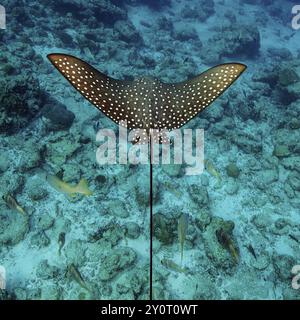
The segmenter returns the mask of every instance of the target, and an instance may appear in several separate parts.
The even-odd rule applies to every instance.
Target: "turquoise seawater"
[[[153,299],[258,300],[266,299],[279,300],[300,299],[297,268],[300,263],[300,35],[295,1],[224,0],[151,0],[55,0],[2,0],[0,4],[0,285],[0,299],[36,300],[105,299],[148,299],[152,287]],[[204,173],[197,175],[187,175],[188,164],[153,165],[153,230],[151,238],[149,197],[150,189],[149,164],[99,164],[95,157],[101,143],[95,138],[99,129],[108,129],[118,136],[118,126],[79,94],[53,66],[47,58],[50,53],[70,54],[84,60],[105,75],[118,80],[131,81],[143,77],[155,78],[170,84],[186,81],[219,64],[236,62],[247,65],[247,69],[216,101],[185,125],[184,129],[204,129]],[[183,88],[177,97],[188,110],[190,98]],[[152,237],[152,272],[150,285],[150,242]],[[133,111],[138,112],[130,95],[126,95]],[[104,92],[99,101],[106,99]]]

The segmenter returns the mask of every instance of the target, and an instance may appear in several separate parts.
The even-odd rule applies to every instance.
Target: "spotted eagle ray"
[[[123,121],[127,123],[127,127],[131,130],[138,129],[143,129],[145,133],[143,137],[135,137],[136,141],[148,143],[149,131],[152,129],[170,130],[178,129],[184,125],[207,107],[225,91],[241,74],[246,69],[245,65],[238,63],[229,63],[216,66],[208,70],[196,77],[190,80],[173,84],[164,83],[155,78],[144,77],[131,81],[125,81],[114,79],[100,72],[87,63],[71,55],[54,53],[47,56],[52,63],[71,84],[75,88],[90,102],[98,109],[102,111],[105,115],[118,124]]]
[[[125,122],[127,127],[131,130],[143,129],[143,131],[139,130],[133,141],[135,143],[150,143],[150,299],[152,299],[152,252],[153,206],[152,202],[153,196],[152,186],[153,172],[151,160],[151,146],[153,142],[164,143],[166,138],[161,136],[157,142],[157,136],[152,136],[152,130],[157,129],[170,131],[180,128],[204,110],[233,84],[246,69],[246,65],[239,63],[231,63],[221,64],[211,68],[190,80],[178,83],[164,83],[155,78],[144,77],[131,81],[117,80],[102,73],[84,61],[71,55],[55,53],[47,55],[50,61],[71,84],[80,93],[99,110],[117,124]]]

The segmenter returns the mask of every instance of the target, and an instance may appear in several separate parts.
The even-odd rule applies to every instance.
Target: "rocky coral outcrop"
[[[194,29],[183,27],[185,28],[178,28],[174,30],[173,35],[175,39],[180,41],[182,42],[192,40],[199,40],[199,37],[197,31]]]
[[[46,152],[45,157],[46,155],[46,160],[48,160],[57,170],[57,171],[61,170],[62,165],[66,163],[67,159],[71,158],[74,153],[80,148],[83,146],[78,142],[78,137],[75,137],[71,135],[56,135],[58,136],[52,138],[47,145]]]
[[[149,270],[146,268],[137,268],[136,272],[129,272],[119,279],[116,284],[116,288],[117,296],[122,298],[126,300],[133,299],[148,299],[149,295]]]
[[[10,163],[9,158],[7,154],[3,152],[1,152],[0,155],[0,173],[2,173],[8,170],[10,166]]]
[[[37,78],[24,74],[25,75],[16,76],[9,79],[0,79],[0,133],[13,134],[17,132],[30,124],[30,123],[37,115],[43,104],[42,93]]]
[[[176,229],[176,221],[177,220],[168,218],[165,215],[158,213],[153,216],[153,235],[164,245],[170,244],[174,241]]]
[[[33,234],[30,239],[30,245],[33,247],[41,248],[49,246],[51,241],[44,231],[42,231]]]
[[[136,239],[140,236],[141,230],[140,226],[136,223],[134,222],[130,222],[125,225],[126,234],[125,232],[126,237],[130,238],[131,239]]]
[[[44,185],[44,181],[37,179],[27,179],[25,187],[26,192],[31,200],[34,201],[38,201],[45,200],[48,196],[48,192]]]
[[[233,178],[229,178],[226,184],[225,191],[226,191],[228,195],[233,195],[237,194],[239,189],[239,185]]]
[[[124,19],[127,15],[125,10],[118,5],[118,3],[112,3],[112,1],[102,0],[98,1],[94,0],[87,2],[83,0],[63,0],[58,6],[56,1],[52,0],[46,3],[51,6],[54,11],[65,14],[67,12],[72,13],[75,17],[80,18],[88,18],[93,17],[97,20],[103,22],[107,24],[112,24],[116,21],[120,19]]]
[[[36,144],[35,140],[30,140],[23,143],[22,144],[22,148],[20,145],[21,151],[22,149],[21,154],[22,155],[20,159],[19,168],[21,172],[25,172],[38,167],[42,164],[43,160],[43,159],[42,155],[44,150],[44,146],[42,145]]]
[[[222,219],[217,217],[213,217],[211,223],[208,225],[203,233],[203,238],[205,247],[205,251],[207,256],[215,267],[220,270],[221,269],[225,270],[230,273],[233,272],[235,264],[236,263],[233,256],[223,247],[218,240],[216,233],[218,230],[222,229],[234,240],[232,233],[234,228],[234,223],[230,221],[225,221]]]
[[[114,217],[127,218],[129,215],[129,213],[126,208],[124,201],[122,201],[118,199],[109,199],[111,200],[102,203],[102,214],[109,215]]]
[[[40,262],[36,270],[36,275],[41,279],[45,280],[58,278],[62,276],[64,271],[56,266],[49,264],[49,261],[45,259]]]
[[[118,224],[113,220],[111,222],[98,228],[94,233],[90,235],[89,240],[91,242],[97,242],[99,246],[103,245],[104,246],[112,247],[116,246],[119,242],[119,241],[125,237],[126,233],[126,227],[123,227]]]
[[[114,26],[114,30],[117,34],[120,40],[124,41],[128,43],[142,44],[143,41],[141,36],[132,23],[128,21],[120,20],[116,22]]]
[[[251,270],[251,271],[243,267],[239,274],[232,278],[226,290],[228,294],[228,299],[232,299],[234,300],[239,298],[245,300],[254,298],[264,300],[269,299],[269,290],[263,281],[259,281],[257,275],[257,271]],[[241,283],[241,279],[242,271],[244,271],[243,281]],[[252,281],[255,277],[256,281]],[[247,287],[247,290],[244,288]]]
[[[238,166],[235,163],[231,162],[226,166],[226,171],[228,176],[236,179],[237,178],[238,178],[240,174],[240,170]]]
[[[12,210],[7,209],[1,204],[0,217],[0,230],[1,228],[0,237],[0,244],[5,245],[15,245],[22,241],[29,229],[29,221],[28,216]]]
[[[62,288],[61,288],[55,284],[46,284],[41,287],[41,300],[61,300],[62,290],[63,292]]]
[[[5,290],[0,289],[0,301],[3,300],[1,301],[6,300],[11,300],[11,297],[7,291]]]
[[[276,273],[279,278],[280,279],[285,282],[292,279],[293,276],[291,272],[293,266],[297,264],[297,262],[294,257],[284,254],[274,254],[272,258],[273,263],[274,267]]]
[[[193,296],[192,299],[199,300],[213,300],[218,299],[220,298],[220,294],[216,285],[209,277],[201,275],[197,275],[195,279],[193,279],[193,282],[198,284],[196,288]]]
[[[86,243],[80,240],[74,239],[67,243],[64,248],[64,253],[67,259],[69,264],[73,264],[76,266],[80,266],[84,264],[86,260],[85,254],[87,246]]]
[[[105,281],[107,281],[113,278],[118,274],[126,269],[128,269],[135,261],[137,256],[134,250],[130,248],[118,248],[106,254],[101,260],[101,267],[99,272],[99,276],[100,280]]]
[[[243,152],[248,153],[258,153],[262,151],[262,141],[260,136],[248,134],[244,132],[240,131],[241,132],[236,132],[235,134],[231,134],[231,138],[232,142],[236,144]]]
[[[259,54],[260,46],[260,34],[256,26],[251,26],[241,25],[233,24],[235,25],[226,26],[221,28],[218,33],[209,39],[208,44],[204,46],[205,50],[202,50],[202,58],[208,63],[215,63],[219,61],[223,57],[241,56],[245,56],[249,58],[252,58]]]
[[[188,190],[191,198],[202,210],[207,209],[208,209],[209,205],[209,198],[208,193],[206,188],[197,184],[190,185]]]
[[[162,7],[168,6],[171,4],[171,0],[154,0],[156,1],[148,0],[109,0],[114,4],[120,6],[120,5],[122,6],[128,4],[137,6],[138,5],[145,5],[154,10],[161,10],[164,8]]]
[[[41,115],[42,116],[47,120],[47,124],[46,124],[49,129],[56,130],[66,130],[70,128],[75,118],[75,115],[65,107],[65,105],[57,101],[56,99],[52,98],[48,98],[44,104],[44,106]]]
[[[204,1],[206,0],[202,0],[198,2],[197,1],[197,6],[195,6],[188,4],[183,7],[180,14],[185,19],[195,19],[203,22],[207,20],[210,16],[214,14],[215,10],[214,9],[214,1],[212,0]],[[197,9],[201,7],[201,10]]]

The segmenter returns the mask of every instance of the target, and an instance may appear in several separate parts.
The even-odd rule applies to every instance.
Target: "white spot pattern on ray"
[[[162,129],[173,130],[181,127],[212,103],[218,97],[235,81],[246,68],[244,65],[236,63],[219,65],[210,69],[191,80],[176,84],[166,84],[161,82],[157,79],[147,78],[142,78],[131,82],[116,80],[105,75],[95,69],[87,63],[73,56],[61,54],[52,54],[47,57],[63,75],[84,97],[115,122],[126,121],[129,129]],[[147,142],[148,138],[146,134],[140,140]]]

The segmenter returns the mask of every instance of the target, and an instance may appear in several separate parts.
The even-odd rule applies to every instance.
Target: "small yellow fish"
[[[69,265],[67,270],[69,274],[73,279],[74,280],[84,289],[88,291],[88,292],[92,294],[92,292],[90,288],[89,288],[81,275],[79,271],[74,264],[70,264],[72,265]]]
[[[17,201],[12,195],[8,193],[9,194],[4,195],[3,198],[3,199],[8,207],[13,210],[15,210],[24,215],[26,214],[25,210],[21,207]]]
[[[75,186],[73,186],[68,183],[67,183],[60,179],[55,175],[47,175],[47,177],[46,178],[50,185],[58,191],[63,193],[72,198],[76,196],[78,194],[82,194],[86,196],[90,196],[94,193],[89,189],[86,179],[81,179],[79,183]]]
[[[182,273],[187,273],[189,270],[187,268],[183,268],[177,264],[173,261],[168,259],[162,259],[161,262],[162,265],[171,270]]]
[[[235,263],[238,263],[239,261],[239,254],[236,248],[233,243],[232,241],[229,245],[229,248],[228,248],[235,261]]]
[[[222,181],[220,173],[216,170],[213,164],[210,160],[206,160],[204,161],[206,169],[212,176],[214,176],[217,180],[217,186],[218,188],[221,187],[221,179]]]
[[[184,243],[186,239],[186,235],[188,227],[188,215],[186,214],[182,214],[179,219],[178,222],[178,237],[180,246],[181,258],[181,265],[182,263],[183,257]]]

